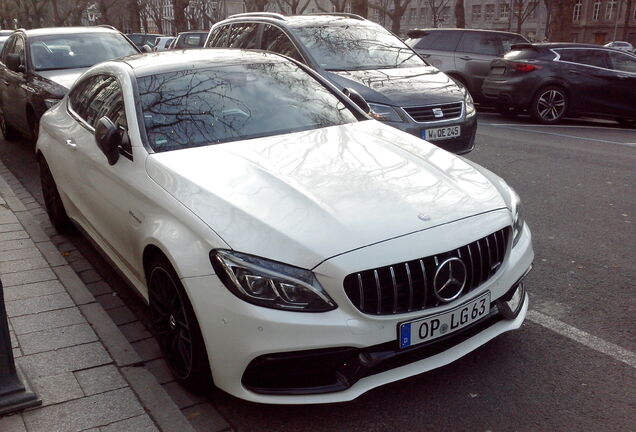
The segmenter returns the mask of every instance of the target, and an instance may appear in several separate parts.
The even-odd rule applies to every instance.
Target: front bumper
[[[430,245],[423,248],[447,247],[446,241],[434,242],[438,235],[445,235],[454,227],[443,226],[389,241],[390,245],[376,245],[329,260],[314,270],[323,285],[338,304],[338,309],[323,313],[296,313],[262,308],[245,303],[230,293],[214,275],[183,279],[198,318],[208,353],[214,382],[221,389],[239,398],[262,403],[291,404],[325,403],[349,401],[376,387],[443,366],[467,354],[501,333],[518,328],[524,320],[528,306],[527,295],[518,316],[511,320],[503,318],[494,304],[490,315],[471,326],[442,340],[404,350],[398,350],[396,330],[398,323],[437,313],[465,302],[467,298],[428,310],[396,315],[371,316],[360,313],[347,298],[342,287],[342,276],[327,277],[338,273],[331,270],[339,266],[348,267],[350,262],[373,267],[378,247],[388,251],[413,249],[413,244]],[[478,296],[488,289],[493,303],[507,292],[526,272],[533,260],[530,231],[526,227],[516,247],[511,250],[500,271],[469,296]],[[471,231],[493,231],[502,227],[502,217],[481,218],[477,227],[458,222],[454,237],[459,238]],[[299,384],[297,371],[308,371],[313,373],[303,373]],[[283,361],[271,367],[271,359]]]

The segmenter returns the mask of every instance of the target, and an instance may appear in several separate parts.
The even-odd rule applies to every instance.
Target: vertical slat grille
[[[474,242],[451,251],[407,262],[394,264],[380,268],[367,270],[347,276],[344,281],[345,292],[354,305],[362,312],[375,315],[397,314],[434,307],[440,303],[433,291],[433,279],[438,265],[445,260],[452,257],[460,258],[466,266],[466,285],[461,295],[465,295],[485,282],[501,267],[507,251],[510,229],[509,226]]]

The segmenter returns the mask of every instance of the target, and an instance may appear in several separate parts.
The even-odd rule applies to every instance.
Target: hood
[[[328,72],[330,79],[340,88],[352,88],[360,93],[367,101],[398,106],[414,106],[463,101],[465,91],[458,86],[449,76],[432,66],[386,69]]]
[[[506,206],[500,192],[484,175],[460,158],[420,139],[375,121],[369,120],[358,123],[290,134],[153,154],[148,157],[146,167],[149,176],[208,225],[235,250],[311,269],[330,257],[372,244]]]
[[[76,69],[55,70],[45,71],[37,71],[36,74],[63,87],[68,91],[77,78],[90,68],[78,68]]]

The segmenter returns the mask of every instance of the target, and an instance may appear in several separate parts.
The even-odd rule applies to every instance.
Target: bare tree
[[[630,29],[629,24],[630,17],[634,14],[632,7],[633,1],[631,0],[625,0],[626,4],[625,16],[624,21],[624,26],[622,40],[627,41],[628,39],[628,33]],[[618,13],[620,13],[620,8],[619,6],[617,14]]]
[[[366,18],[368,17],[369,1],[367,0],[351,0],[352,12],[354,14],[356,14]]]
[[[514,0],[513,5],[512,17],[516,20],[516,32],[521,34],[521,28],[524,22],[536,12],[539,3],[538,0]]]
[[[390,17],[392,22],[391,31],[396,34],[399,34],[402,16],[404,15],[410,4],[412,0],[389,0],[386,5],[375,3],[369,5],[370,8],[378,10],[382,13]],[[444,0],[444,1],[448,2],[448,0]],[[431,1],[436,1],[434,0],[428,0]]]
[[[291,10],[291,14],[295,15],[298,14],[302,14],[307,8],[309,6],[310,0],[276,0],[277,5],[282,9],[283,9],[285,5],[289,6],[290,10]]]
[[[88,5],[88,0],[78,0],[73,2],[56,0],[49,0],[53,16],[53,23],[55,26],[74,25],[81,25],[81,18]]]
[[[465,11],[464,0],[457,0],[456,3],[455,7],[455,11],[456,27],[459,28],[465,28]]]
[[[150,0],[146,5],[145,11],[146,11],[148,17],[154,24],[157,29],[158,33],[164,34],[163,17],[163,4],[162,0]],[[144,28],[147,33],[148,30],[147,24]]]
[[[200,1],[196,3],[197,13],[205,20],[204,27],[210,27],[217,22],[222,20],[227,17],[227,6],[225,0],[221,0],[216,3],[216,8],[211,8],[207,6],[211,5],[208,2]]]
[[[552,41],[561,41],[563,42],[571,40],[572,16],[573,8],[577,0],[544,0],[549,14],[549,22],[548,27],[549,39]]]
[[[0,28],[5,29],[14,29],[14,19],[19,19],[19,12],[17,4],[12,0],[0,0]]]
[[[175,32],[181,32],[187,30],[188,26],[188,23],[186,15],[186,10],[190,4],[190,0],[171,0],[172,5],[174,13],[174,20]]]
[[[343,13],[347,4],[348,0],[329,0],[329,1],[332,6],[333,12],[339,13]],[[316,3],[317,5],[318,10],[322,12],[332,12],[331,8],[330,10],[329,10],[323,7],[320,3]]]
[[[245,5],[245,9],[249,12],[260,12],[265,11],[266,8],[269,2],[269,0],[244,0]]]
[[[426,0],[431,10],[431,16],[433,23],[433,27],[436,28],[444,21],[443,13],[448,9],[449,0]]]

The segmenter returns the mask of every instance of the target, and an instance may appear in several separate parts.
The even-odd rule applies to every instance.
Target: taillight
[[[527,63],[509,62],[509,66],[513,67],[516,71],[523,72],[530,72],[535,70],[542,69],[542,66]]]

